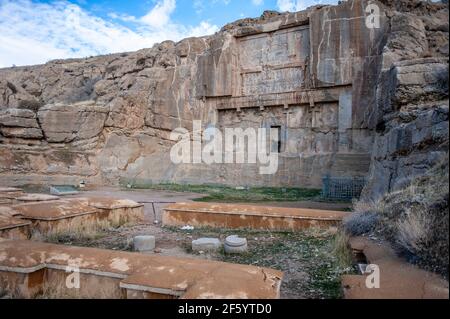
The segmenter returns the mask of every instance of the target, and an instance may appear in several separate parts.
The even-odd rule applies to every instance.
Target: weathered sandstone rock
[[[444,75],[448,70],[448,8],[445,4],[420,1],[374,1],[380,7],[379,28],[369,28],[366,24],[368,0],[349,0],[335,6],[315,6],[296,13],[265,12],[260,18],[240,20],[225,26],[216,34],[200,38],[188,38],[177,43],[167,41],[139,51],[80,59],[56,60],[43,65],[0,69],[0,172],[3,182],[13,184],[40,183],[79,183],[82,179],[91,184],[116,184],[122,179],[139,180],[144,182],[207,183],[251,185],[320,187],[323,175],[346,176],[374,176],[379,169],[380,178],[369,183],[366,193],[375,196],[392,188],[385,178],[422,171],[422,166],[440,156],[440,134],[445,131],[445,104],[448,110],[448,84]],[[255,164],[172,164],[168,153],[174,142],[168,139],[172,130],[180,126],[192,131],[192,120],[202,120],[202,127],[280,128],[281,144],[278,169],[274,175],[260,175]],[[428,123],[415,133],[413,145],[429,145],[418,154],[411,152],[402,156],[380,155],[383,151],[378,145],[393,145],[394,135],[401,136],[399,150],[408,149],[409,135],[419,123]],[[440,120],[421,120],[436,117]]]
[[[102,132],[108,111],[105,107],[98,106],[90,102],[82,102],[74,105],[54,104],[40,108],[38,112],[38,118],[48,142],[70,142],[74,140],[87,139],[94,137]]]

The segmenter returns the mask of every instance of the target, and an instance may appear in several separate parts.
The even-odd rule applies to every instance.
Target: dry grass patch
[[[447,159],[438,164],[421,177],[413,179],[411,183],[400,190],[387,194],[378,201],[369,203],[361,201],[355,204],[355,213],[349,218],[344,221],[344,227],[349,235],[369,235],[388,240],[400,255],[405,257],[411,262],[424,268],[439,273],[448,279],[449,263],[449,176],[448,156]]]
[[[342,268],[348,268],[352,267],[353,261],[352,254],[351,250],[349,246],[349,240],[350,236],[344,231],[340,230],[335,236],[333,240],[333,255],[336,255],[338,265]]]
[[[78,216],[73,218],[60,220],[55,222],[51,222],[44,226],[37,225],[33,234],[32,235],[32,240],[38,240],[57,243],[70,241],[93,240],[102,237],[104,232],[111,229],[116,229],[122,227],[130,227],[142,223],[142,214],[132,209],[126,208],[121,208],[119,209],[115,209],[110,212],[107,218],[100,218],[94,215],[90,215]]]

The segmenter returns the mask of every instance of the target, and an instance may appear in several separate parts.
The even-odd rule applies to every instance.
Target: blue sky
[[[8,67],[14,65],[24,65],[44,63],[52,59],[61,58],[79,57],[135,50],[153,46],[155,43],[170,39],[176,41],[189,36],[201,36],[214,33],[227,23],[246,17],[259,17],[264,10],[291,11],[299,11],[316,4],[335,4],[338,0],[170,0],[0,0],[0,67]]]
[[[172,20],[176,23],[187,25],[197,25],[203,21],[207,21],[218,26],[222,26],[228,23],[244,17],[257,17],[261,15],[264,10],[290,11],[297,11],[318,3],[337,3],[337,0],[306,0],[302,1],[292,0],[279,1],[275,0],[177,0],[174,11],[171,15]],[[145,15],[148,12],[159,2],[164,1],[152,0],[96,0],[92,1],[84,0],[72,0],[71,2],[96,15],[106,19],[111,18],[111,13],[119,14],[137,17]],[[53,1],[41,1],[49,3]]]

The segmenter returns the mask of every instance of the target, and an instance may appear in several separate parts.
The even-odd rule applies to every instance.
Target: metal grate
[[[72,195],[77,194],[79,193],[77,189],[73,186],[69,185],[54,185],[50,186],[50,194],[55,195],[61,196],[62,195]]]
[[[334,177],[326,176],[321,180],[323,181],[322,192],[322,197],[328,199],[346,200],[350,200],[354,198],[359,198],[364,187],[366,183],[366,179],[363,177]]]

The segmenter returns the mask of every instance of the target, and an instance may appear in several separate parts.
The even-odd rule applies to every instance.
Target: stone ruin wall
[[[407,14],[408,20],[394,24],[398,11],[389,1],[376,2],[382,9],[380,28],[370,29],[366,27],[366,0],[353,0],[334,6],[317,6],[301,12],[281,14],[267,11],[260,19],[244,19],[228,25],[214,35],[201,38],[189,38],[176,43],[169,41],[135,52],[79,59],[51,61],[45,65],[0,69],[0,177],[3,183],[11,185],[45,183],[77,183],[84,180],[92,184],[117,184],[120,179],[137,179],[155,182],[203,183],[242,185],[321,187],[323,175],[342,176],[368,176],[370,169],[371,155],[384,111],[379,105],[380,78],[382,71],[409,52],[399,54],[385,46],[398,38],[391,39],[396,25],[405,28],[414,27],[415,14]],[[194,119],[202,120],[203,127],[264,127],[279,126],[283,143],[276,175],[258,175],[258,165],[250,164],[171,164],[169,151],[174,142],[169,139],[170,132],[179,126],[191,129]],[[438,10],[449,12],[444,6],[434,5]],[[446,35],[448,56],[448,21]]]

